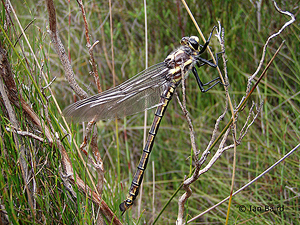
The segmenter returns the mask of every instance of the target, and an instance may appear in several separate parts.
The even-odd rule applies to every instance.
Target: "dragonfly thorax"
[[[194,49],[190,47],[191,46],[187,44],[180,47],[167,56],[164,62],[169,69],[169,80],[173,80],[177,84],[181,79],[184,74],[185,77],[188,73],[194,66],[197,61],[196,56],[197,56],[199,51]]]

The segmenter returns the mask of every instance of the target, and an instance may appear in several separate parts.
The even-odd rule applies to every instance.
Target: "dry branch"
[[[82,99],[87,98],[88,96],[86,92],[78,85],[75,79],[75,75],[72,68],[64,47],[60,39],[57,31],[56,20],[56,14],[54,5],[53,0],[47,0],[46,2],[49,15],[49,28],[50,26],[49,34],[54,47],[59,57],[64,69],[65,73],[65,75],[68,81],[70,86],[78,96]]]
[[[95,60],[94,58],[93,51],[94,46],[100,42],[98,41],[96,41],[92,46],[91,44],[89,36],[88,22],[87,21],[85,12],[83,2],[82,4],[82,0],[77,0],[79,6],[80,6],[84,22],[85,26],[85,31],[87,43],[87,47],[88,47],[91,60],[91,63],[93,70],[94,71],[90,73],[94,76],[95,81],[98,91],[98,93],[100,93],[102,92],[100,82],[98,73]]]

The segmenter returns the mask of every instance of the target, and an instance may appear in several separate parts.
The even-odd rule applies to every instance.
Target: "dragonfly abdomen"
[[[125,201],[121,203],[119,207],[122,212],[122,214],[129,208],[133,205],[133,203],[137,196],[139,191],[139,188],[143,179],[144,171],[145,171],[154,142],[155,137],[157,133],[161,120],[168,105],[172,97],[177,86],[178,85],[170,81],[168,89],[163,93],[160,100],[160,104],[157,108],[155,114],[152,125],[149,131],[146,144],[145,145],[140,161],[137,167],[137,170],[132,181],[128,196],[127,197]]]

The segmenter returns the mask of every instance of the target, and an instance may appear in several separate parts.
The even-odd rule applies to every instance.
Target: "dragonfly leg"
[[[214,79],[207,83],[203,84],[198,75],[197,71],[195,67],[194,68],[193,66],[192,71],[195,77],[199,87],[201,91],[202,92],[206,92],[212,88],[216,85],[218,84],[222,84],[221,80],[220,82],[220,77],[218,77]],[[212,83],[215,82],[214,84],[209,87],[210,88],[204,89],[204,86],[206,86]],[[214,81],[218,81],[216,82]]]
[[[207,64],[208,65],[212,67],[216,68],[218,64],[218,61],[220,57],[219,55],[225,52],[223,51],[224,52],[220,52],[216,53],[215,60],[216,58],[216,64],[214,64],[212,58],[211,60],[207,60],[203,58],[199,57],[198,58],[197,65],[196,63],[197,67],[200,67]]]
[[[195,67],[194,68],[193,66],[192,71],[197,81],[199,87],[201,91],[202,92],[206,92],[215,86],[215,85],[220,84],[226,85],[228,84],[224,84],[220,81],[220,77],[218,77],[212,80],[207,83],[203,84],[198,75],[197,71]],[[200,67],[207,64],[208,65],[214,68],[216,68],[218,64],[219,55],[225,52],[218,52],[220,53],[216,53],[216,64],[213,63],[213,60],[207,60],[203,58],[199,57],[198,56],[196,65],[199,67]],[[214,82],[215,82],[214,84],[209,87],[210,88],[204,89],[204,86],[210,85],[210,84]],[[214,81],[218,81],[216,82]]]
[[[215,28],[216,28],[218,27],[214,26],[207,41],[206,42],[202,47],[199,53],[200,54],[202,54],[206,49],[209,43],[213,32]]]

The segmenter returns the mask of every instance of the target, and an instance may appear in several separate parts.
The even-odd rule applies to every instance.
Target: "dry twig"
[[[46,2],[49,15],[49,24],[50,30],[48,31],[52,42],[55,49],[59,57],[64,69],[65,73],[65,75],[68,81],[70,86],[74,91],[81,99],[86,98],[88,97],[87,93],[78,85],[75,79],[75,75],[71,66],[71,64],[67,55],[64,47],[59,37],[56,24],[56,13],[54,5],[53,0],[47,0]]]

